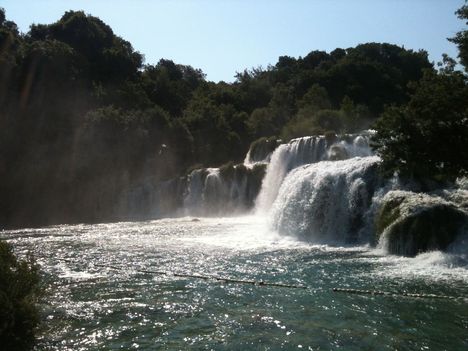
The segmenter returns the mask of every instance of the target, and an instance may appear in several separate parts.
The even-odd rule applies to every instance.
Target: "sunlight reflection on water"
[[[468,308],[464,300],[435,300],[337,294],[330,291],[334,287],[434,293],[458,296],[468,294],[468,272],[466,263],[457,261],[447,253],[430,253],[411,259],[384,255],[366,247],[333,247],[304,243],[269,231],[261,217],[239,217],[235,218],[202,218],[194,222],[192,218],[168,219],[136,223],[131,222],[94,225],[61,226],[1,232],[1,237],[9,240],[21,256],[31,251],[41,266],[48,288],[47,295],[42,307],[44,320],[39,349],[68,350],[139,349],[297,349],[341,349],[353,350],[370,349],[388,350],[399,349],[468,349]],[[307,290],[255,286],[154,274],[149,271],[201,274],[241,279],[307,285]]]

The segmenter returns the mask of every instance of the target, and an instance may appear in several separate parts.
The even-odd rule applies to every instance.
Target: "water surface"
[[[466,256],[436,252],[424,254],[412,259],[388,256],[366,247],[334,247],[304,243],[268,231],[261,218],[252,216],[233,218],[186,218],[94,225],[69,225],[1,232],[0,237],[8,240],[21,256],[31,251],[40,265],[47,284],[47,294],[42,306],[43,327],[38,349],[57,350],[169,349],[258,350],[427,350],[468,350],[468,300],[427,299],[335,293],[333,287],[382,290],[394,292],[419,292],[468,297],[468,268]],[[200,274],[308,286],[307,290],[237,284],[157,274],[157,272]]]

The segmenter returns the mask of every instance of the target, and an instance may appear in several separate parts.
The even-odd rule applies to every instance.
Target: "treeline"
[[[0,227],[35,225],[68,222],[114,220],[124,217],[125,209],[115,208],[123,191],[147,178],[157,181],[185,174],[193,165],[217,166],[232,160],[241,162],[251,142],[261,137],[275,136],[286,141],[294,137],[327,132],[352,132],[369,127],[388,106],[404,106],[411,101],[415,82],[421,81],[424,74],[438,75],[424,51],[414,52],[392,44],[370,43],[330,52],[313,51],[304,57],[297,58],[282,56],[274,66],[252,69],[237,73],[235,83],[209,82],[201,70],[162,59],[156,65],[144,64],[143,55],[133,49],[131,44],[113,33],[112,29],[98,18],[80,12],[68,11],[58,21],[49,25],[37,24],[31,26],[29,32],[22,34],[14,23],[5,19],[5,10],[0,10],[0,202]]]

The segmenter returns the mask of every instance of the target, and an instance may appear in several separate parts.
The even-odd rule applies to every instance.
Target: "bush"
[[[11,249],[11,246],[5,242],[0,241],[0,343],[2,350],[30,350],[35,342],[34,333],[39,321],[39,315],[36,303],[38,297],[40,293],[40,280],[38,272],[38,267],[33,263],[32,259],[24,260],[17,260]]]

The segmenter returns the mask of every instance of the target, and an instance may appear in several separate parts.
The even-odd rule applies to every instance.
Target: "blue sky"
[[[111,26],[116,34],[131,42],[136,49],[145,55],[146,63],[155,64],[162,58],[171,59],[177,63],[188,64],[201,69],[207,74],[207,79],[215,81],[233,81],[235,73],[244,69],[276,63],[279,56],[286,55],[297,57],[302,56],[313,50],[330,51],[338,47],[345,48],[366,42],[391,42],[413,50],[427,49],[431,61],[439,61],[443,52],[455,58],[457,54],[456,47],[445,39],[463,28],[463,22],[457,19],[453,12],[464,4],[463,0],[293,0],[286,1],[272,0],[201,0],[197,1],[179,0],[37,0],[0,0],[0,6],[5,8],[8,19],[17,23],[21,31],[27,32],[31,23],[51,23],[57,21],[67,9],[81,10],[98,17]]]

